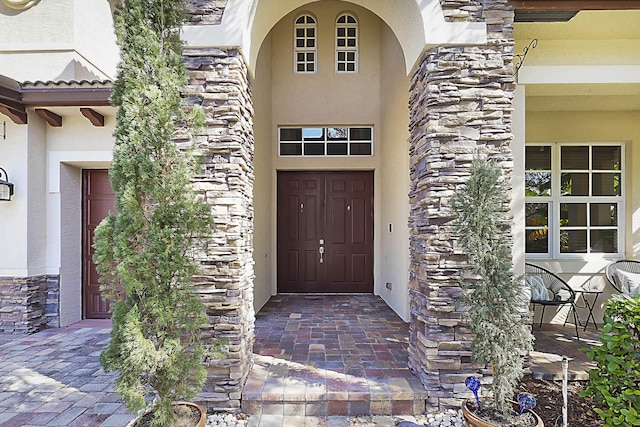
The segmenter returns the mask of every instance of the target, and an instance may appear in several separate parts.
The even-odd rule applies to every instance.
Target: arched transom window
[[[298,17],[295,22],[294,29],[294,73],[316,73],[317,67],[317,24],[315,18],[306,14]]]
[[[339,16],[336,21],[336,73],[358,73],[358,24],[356,19],[351,13],[344,13]]]

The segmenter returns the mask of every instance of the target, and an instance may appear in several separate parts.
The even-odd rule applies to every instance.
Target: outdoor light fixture
[[[11,197],[14,193],[14,184],[10,182],[8,176],[6,172],[3,168],[0,168],[0,201],[10,201]]]

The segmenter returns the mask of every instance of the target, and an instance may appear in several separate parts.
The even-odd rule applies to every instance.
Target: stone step
[[[414,376],[397,377],[363,378],[315,368],[291,370],[283,370],[280,376],[273,369],[267,373],[260,364],[256,364],[246,383],[242,395],[242,411],[247,414],[262,414],[296,416],[345,416],[368,415],[416,415],[424,413],[427,392]]]

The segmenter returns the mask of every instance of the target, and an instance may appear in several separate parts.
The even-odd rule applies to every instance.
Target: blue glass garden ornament
[[[473,392],[477,403],[478,409],[480,409],[480,401],[478,396],[478,392],[480,388],[480,382],[477,378],[473,376],[470,376],[466,378],[465,383],[466,387]]]
[[[536,400],[534,396],[531,394],[526,392],[522,392],[518,394],[518,398],[517,398],[520,408],[520,414],[518,415],[522,415],[525,409],[531,409],[535,408],[536,404]]]

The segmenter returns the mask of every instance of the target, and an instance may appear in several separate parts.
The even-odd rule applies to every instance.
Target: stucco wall
[[[408,321],[407,283],[408,273],[408,249],[404,251],[397,248],[408,248],[408,78],[405,74],[403,54],[395,35],[376,15],[355,5],[329,0],[320,5],[312,3],[285,16],[272,30],[262,44],[252,88],[255,109],[256,169],[254,258],[256,263],[255,296],[256,308],[260,307],[276,290],[276,213],[276,178],[278,170],[374,170],[374,292],[381,295],[400,316]],[[279,125],[374,125],[374,157],[278,157],[277,130]],[[334,28],[336,16],[347,9],[356,15],[359,26],[359,74],[335,74],[334,69]],[[311,12],[318,21],[318,73],[301,75],[293,73],[293,21],[302,11]],[[387,281],[393,285],[390,292],[385,287]]]
[[[624,258],[639,258],[640,252],[640,169],[633,166],[640,164],[640,117],[637,111],[552,111],[548,112],[528,112],[526,118],[527,127],[526,136],[527,142],[621,142],[625,148],[624,181],[626,199],[624,224],[625,229]],[[603,276],[605,266],[617,258],[594,255],[577,259],[529,259],[533,262],[549,267],[552,271],[557,272],[575,288],[587,284],[603,286],[605,291],[599,302],[605,301],[613,290]],[[546,321],[564,322],[564,311],[558,315],[551,313],[545,315]],[[599,304],[594,312],[599,322],[601,318],[601,309]]]
[[[101,0],[58,0],[54,1],[42,1],[26,11],[19,12],[0,4],[0,55],[4,56],[0,63],[0,73],[20,81],[77,79],[114,79],[118,56],[109,2]]]

